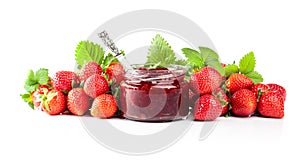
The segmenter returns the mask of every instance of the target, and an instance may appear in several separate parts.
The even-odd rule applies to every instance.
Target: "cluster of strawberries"
[[[56,115],[68,111],[75,115],[85,115],[90,108],[90,115],[95,117],[102,118],[108,118],[112,116],[116,113],[117,109],[117,102],[114,97],[109,91],[112,83],[119,84],[123,78],[123,66],[118,62],[112,62],[104,72],[101,67],[98,63],[92,61],[85,64],[77,74],[71,71],[60,71],[56,72],[53,78],[50,78],[47,84],[38,84],[36,90],[31,92],[31,99],[27,99],[27,102],[31,103],[34,107],[42,110],[51,115]],[[26,94],[22,96],[26,98]],[[38,73],[36,77],[38,77]]]
[[[218,71],[211,67],[205,67],[191,75],[190,80],[190,90],[189,94],[190,100],[190,106],[194,107],[194,120],[214,120],[218,117],[224,115],[233,115],[241,117],[247,117],[256,114],[265,117],[280,118],[284,118],[284,102],[286,98],[286,90],[282,86],[275,84],[262,84],[260,83],[254,84],[252,80],[243,74],[239,73],[234,73],[227,77],[222,77]]]

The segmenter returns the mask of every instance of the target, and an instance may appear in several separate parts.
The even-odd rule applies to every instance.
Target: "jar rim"
[[[132,64],[131,66],[132,68],[127,70],[125,74],[125,79],[128,80],[144,81],[163,80],[172,80],[186,75],[186,73],[188,66],[184,66],[175,64],[171,64],[164,68],[161,67],[161,69],[153,68],[146,68],[144,64]]]

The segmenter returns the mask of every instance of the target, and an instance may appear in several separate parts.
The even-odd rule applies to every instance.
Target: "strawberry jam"
[[[138,67],[138,64],[132,69],[127,71],[125,75],[125,80],[121,84],[121,108],[124,114],[124,117],[129,119],[141,121],[169,121],[181,119],[185,118],[188,114],[189,110],[188,103],[188,84],[184,81],[185,73],[185,68],[181,66],[173,65],[168,68],[160,68],[150,69]]]

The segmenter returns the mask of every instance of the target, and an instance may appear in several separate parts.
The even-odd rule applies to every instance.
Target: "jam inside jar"
[[[132,69],[128,70],[125,75],[125,80],[121,84],[121,93],[120,97],[121,105],[121,109],[124,113],[124,117],[128,119],[140,121],[155,121],[159,122],[164,121],[169,121],[181,119],[185,118],[189,114],[188,93],[188,85],[184,79],[186,72],[185,67],[177,65],[171,65],[167,68],[144,68],[143,65],[132,65]]]

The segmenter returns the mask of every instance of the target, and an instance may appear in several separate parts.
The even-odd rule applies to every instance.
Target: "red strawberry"
[[[42,97],[42,102],[43,110],[49,114],[52,115],[56,115],[62,113],[66,110],[66,104],[65,95],[60,91],[52,90],[46,94]]]
[[[118,62],[112,62],[106,70],[106,74],[108,74],[108,80],[115,79],[115,83],[118,84],[124,79],[124,70],[122,65]]]
[[[268,117],[279,118],[283,118],[284,116],[284,101],[282,95],[276,91],[269,91],[265,93],[261,96],[261,97],[258,104],[258,112],[263,116]]]
[[[252,114],[253,114],[256,109],[257,104],[255,94],[251,91],[247,89],[241,89],[237,91],[232,95],[231,101],[232,111],[236,116],[246,117]]]
[[[227,66],[226,64],[222,63],[221,64],[221,65],[223,68]]]
[[[256,84],[251,87],[251,90],[255,95],[258,100],[261,95],[262,94],[268,91],[269,90],[269,86],[264,84],[259,83],[257,84]]]
[[[41,98],[42,96],[50,91],[50,87],[46,85],[39,85],[39,87],[36,91],[32,93],[32,99],[34,106],[35,107],[39,109],[41,109],[40,104],[41,106],[41,100],[42,102]]]
[[[59,91],[63,91],[68,92],[72,89],[72,81],[75,81],[77,84],[77,77],[75,73],[71,71],[58,71],[60,72],[56,72],[56,73],[52,80],[52,84],[55,90]]]
[[[90,111],[92,116],[100,118],[107,118],[111,117],[116,113],[117,109],[117,104],[115,99],[112,95],[106,94],[102,94],[96,98],[95,99],[92,105],[91,111]]]
[[[253,83],[251,79],[246,76],[242,74],[235,73],[231,75],[230,76],[226,81],[225,83],[227,88],[230,92],[232,94],[241,89],[249,89],[252,85]]]
[[[192,90],[194,93],[203,95],[204,94],[212,93],[213,90],[219,87],[222,81],[222,77],[218,71],[211,67],[206,67],[197,72],[192,74],[190,78],[190,86]]]
[[[67,107],[70,112],[75,115],[83,115],[89,108],[90,104],[88,96],[87,96],[82,88],[73,88],[68,94],[67,103]]]
[[[229,110],[228,104],[229,102],[229,98],[226,94],[224,90],[222,88],[219,88],[215,89],[212,93],[212,95],[219,99],[220,102],[222,106],[222,111],[221,116],[226,114]]]
[[[101,94],[105,93],[109,91],[109,88],[107,80],[102,76],[98,74],[95,74],[88,78],[84,84],[84,92],[89,96],[93,98],[95,98]]]
[[[279,85],[275,84],[271,83],[273,84],[266,84],[270,87],[271,91],[276,91],[278,92],[282,95],[284,102],[286,98],[286,92],[285,88]]]
[[[203,121],[206,120],[214,120],[218,117],[219,117],[222,111],[222,106],[218,99],[215,97],[209,94],[207,94],[202,96],[196,101],[194,111],[194,119],[197,120]]]
[[[86,79],[87,79],[91,76],[95,74],[100,74],[101,76],[102,72],[102,69],[100,65],[97,63],[92,61],[87,63],[81,68],[81,69],[79,73],[79,76],[78,76],[81,82],[82,81],[86,81]]]

